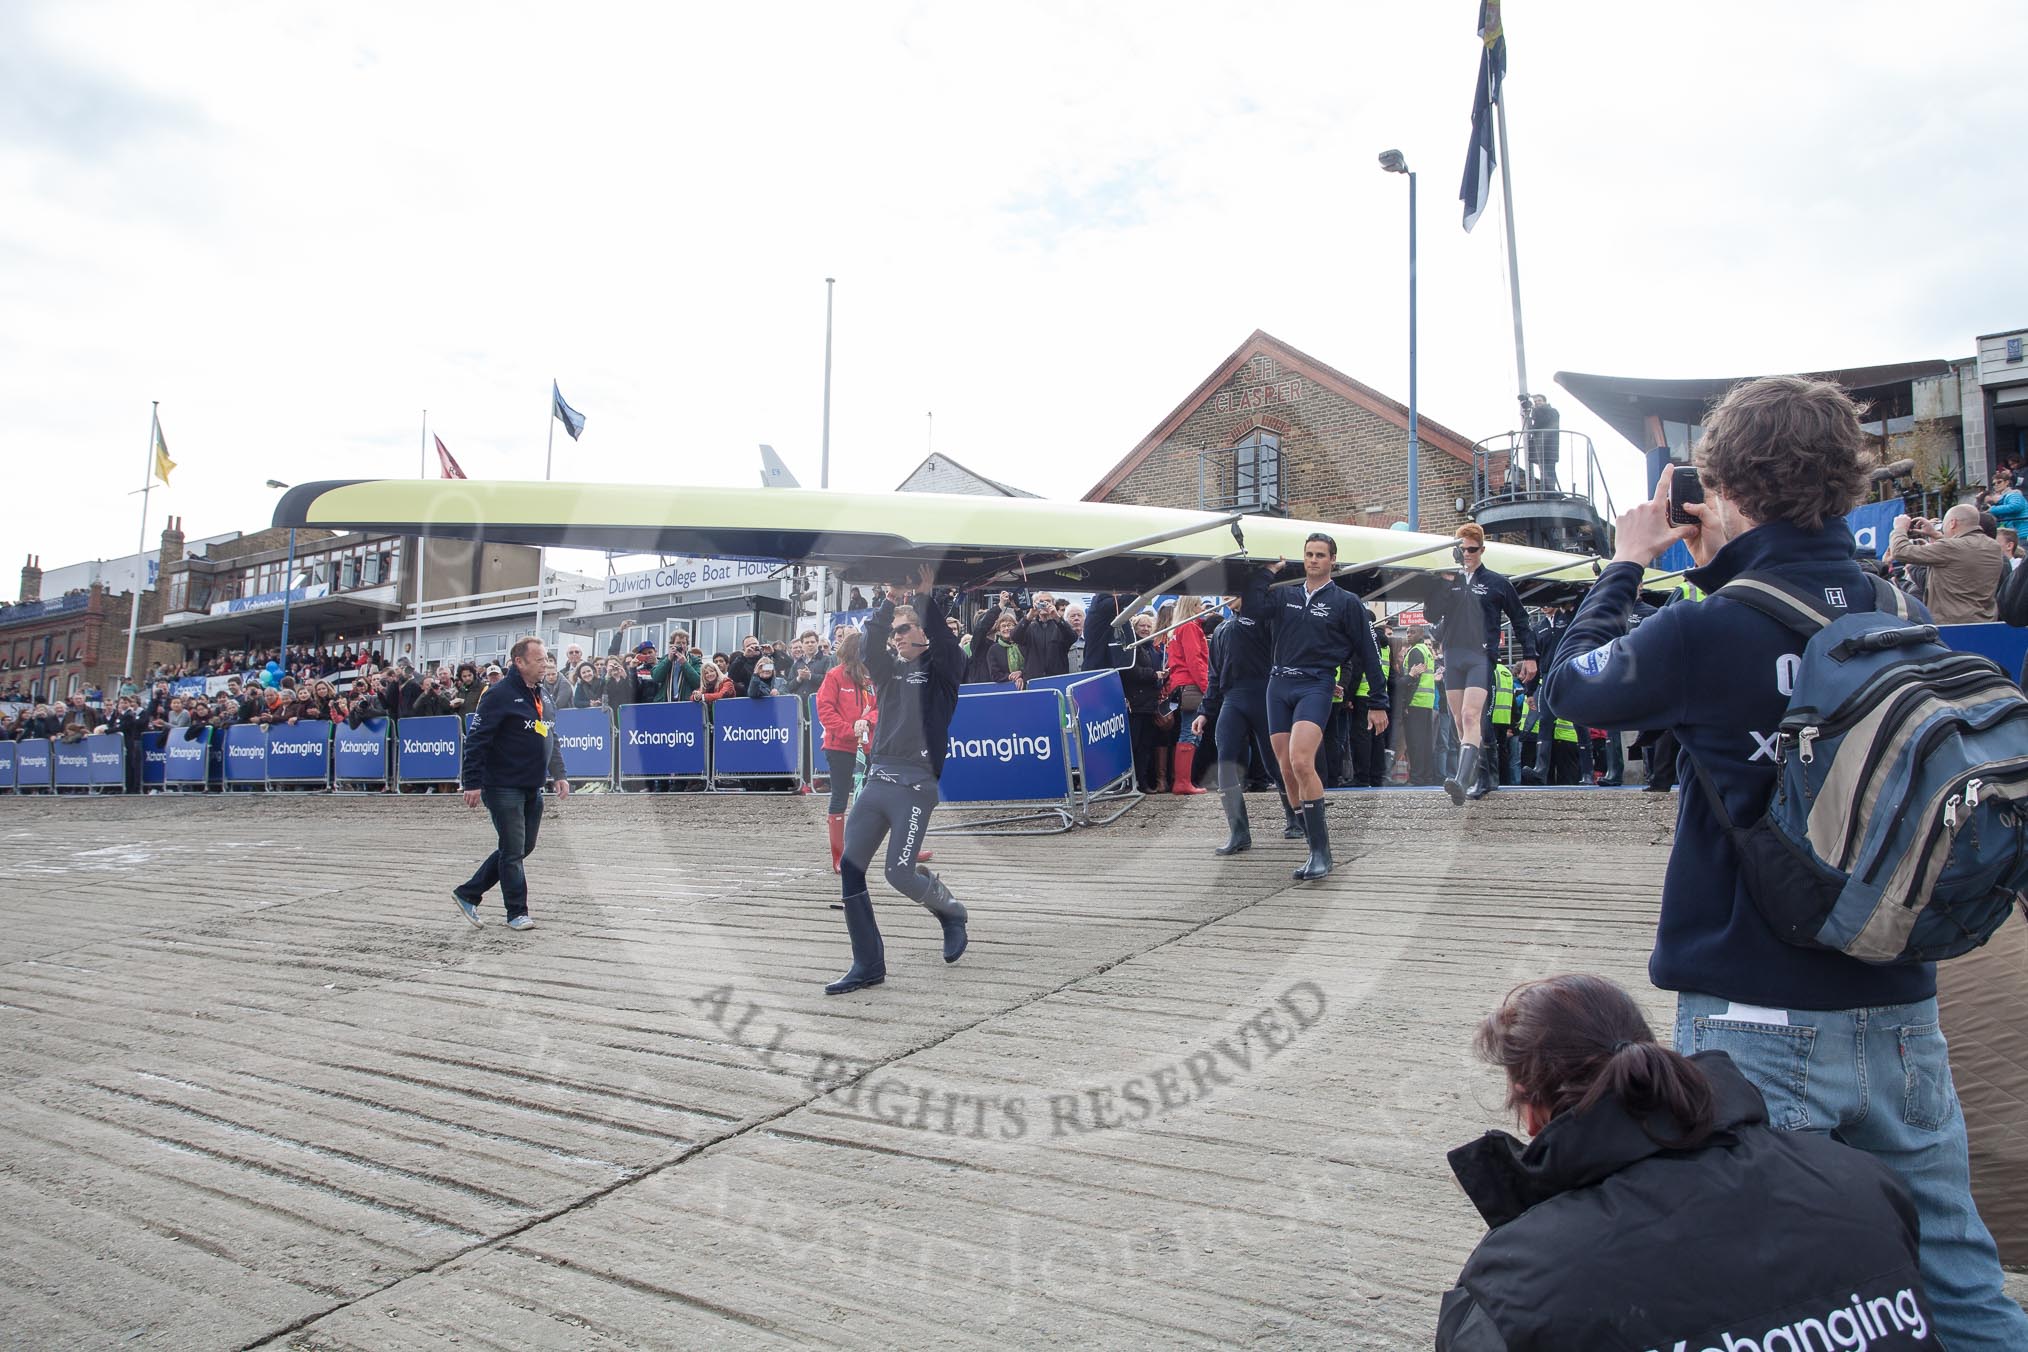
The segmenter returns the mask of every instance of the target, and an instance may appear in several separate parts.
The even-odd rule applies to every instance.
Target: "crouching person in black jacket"
[[[509,928],[520,930],[534,927],[527,910],[527,885],[523,862],[534,849],[542,815],[542,788],[545,778],[553,780],[559,800],[570,793],[560,749],[549,730],[556,711],[538,692],[547,656],[541,639],[526,636],[513,643],[508,671],[479,700],[476,723],[465,739],[462,772],[463,799],[467,807],[487,806],[499,843],[470,879],[452,892],[459,910],[475,926],[482,924],[476,906],[496,883],[501,887]]]
[[[1508,1073],[1510,1104],[1534,1139],[1527,1144],[1497,1130],[1450,1153],[1460,1183],[1491,1227],[1442,1304],[1437,1352],[1520,1352],[1537,1349],[1654,1349],[1798,1352],[1802,1349],[1926,1349],[1938,1346],[1918,1266],[1916,1210],[1900,1178],[1870,1155],[1819,1135],[1771,1129],[1762,1097],[1721,1051],[1684,1057],[1657,1044],[1631,997],[1603,977],[1567,975],[1521,985],[1480,1026],[1479,1054]]]

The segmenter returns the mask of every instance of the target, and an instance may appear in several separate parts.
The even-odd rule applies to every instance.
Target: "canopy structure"
[[[1301,556],[1306,536],[1319,530],[1336,538],[1343,582],[1364,594],[1385,588],[1389,599],[1422,600],[1436,571],[1454,566],[1448,537],[1293,519],[1114,504],[927,494],[864,494],[833,491],[510,481],[404,479],[307,483],[291,489],[276,506],[275,526],[374,531],[574,548],[772,560],[829,567],[851,582],[901,581],[930,566],[940,586],[1049,585],[1077,591],[1143,591],[1155,587],[1203,593],[1234,592],[1248,567]],[[1592,583],[1597,563],[1581,556],[1495,543],[1488,548],[1487,564],[1525,584],[1530,600],[1567,599]]]

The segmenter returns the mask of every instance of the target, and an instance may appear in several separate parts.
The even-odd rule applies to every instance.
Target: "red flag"
[[[455,459],[443,444],[440,437],[433,437],[440,462],[441,478],[448,479],[466,479],[466,475]]]

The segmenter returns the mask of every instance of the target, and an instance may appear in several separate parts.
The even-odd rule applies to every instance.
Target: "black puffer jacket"
[[[1937,1347],[1918,1270],[1916,1213],[1903,1183],[1874,1157],[1818,1134],[1771,1129],[1761,1095],[1721,1052],[1693,1056],[1713,1084],[1718,1130],[1695,1150],[1672,1150],[1657,1144],[1615,1098],[1555,1119],[1527,1145],[1495,1131],[1449,1154],[1460,1183],[1491,1226],[1443,1303],[1436,1343],[1439,1352],[1567,1352],[1571,1349],[1700,1349],[1750,1343],[1766,1349],[1770,1330],[1786,1329],[1792,1346],[1865,1347],[1883,1352]]]

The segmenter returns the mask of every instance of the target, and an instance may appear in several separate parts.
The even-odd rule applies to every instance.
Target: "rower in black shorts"
[[[1481,766],[1485,712],[1499,659],[1502,613],[1511,620],[1524,652],[1514,671],[1518,684],[1533,680],[1536,669],[1534,641],[1526,610],[1510,580],[1481,564],[1485,546],[1484,530],[1474,522],[1459,527],[1455,557],[1463,566],[1459,572],[1444,575],[1443,585],[1426,601],[1425,612],[1430,621],[1441,622],[1444,651],[1444,687],[1449,711],[1460,742],[1456,770],[1443,784],[1454,804],[1483,797],[1498,781],[1497,766]]]
[[[1364,674],[1374,695],[1367,720],[1374,733],[1384,732],[1388,725],[1386,683],[1374,643],[1370,616],[1361,598],[1331,580],[1338,549],[1332,536],[1314,532],[1305,541],[1302,578],[1274,588],[1264,614],[1274,629],[1273,665],[1266,692],[1266,716],[1273,748],[1290,799],[1300,814],[1311,852],[1307,863],[1291,873],[1297,881],[1324,878],[1333,868],[1324,810],[1324,789],[1317,767],[1317,752],[1332,709],[1334,687],[1340,679],[1351,685]]]

